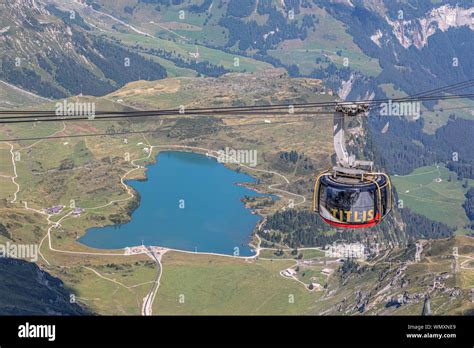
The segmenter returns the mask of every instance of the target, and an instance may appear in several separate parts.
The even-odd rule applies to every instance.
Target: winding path
[[[42,245],[47,238],[49,251],[74,255],[105,256],[125,256],[141,254],[145,253],[157,263],[157,272],[156,279],[151,282],[147,282],[153,284],[149,292],[143,300],[142,315],[152,315],[152,309],[153,303],[160,285],[163,266],[162,268],[161,257],[166,251],[171,250],[183,253],[213,255],[223,257],[239,258],[247,260],[259,257],[261,250],[274,248],[261,248],[261,238],[257,235],[258,244],[255,248],[255,255],[249,256],[236,256],[216,253],[196,252],[174,249],[162,248],[162,253],[157,253],[150,247],[145,247],[144,252],[132,254],[127,254],[125,249],[123,253],[106,253],[73,251],[56,249],[52,245],[51,233],[53,229],[58,229],[64,221],[72,217],[73,209],[71,209],[63,215],[56,221],[51,220],[54,215],[29,207],[26,201],[24,203],[24,209],[45,216],[49,226],[45,235],[41,240],[38,248],[40,257],[45,261],[47,265],[52,265],[41,252]],[[121,176],[120,181],[121,185],[125,188],[128,197],[121,199],[113,200],[105,204],[94,207],[84,207],[86,211],[95,210],[105,208],[113,204],[127,201],[135,197],[132,188],[125,183],[126,178],[134,171],[145,168],[144,166],[136,164],[136,162],[146,160],[150,158],[155,148],[166,148],[170,149],[177,148],[203,152],[207,155],[217,159],[220,154],[218,151],[204,148],[184,145],[150,145],[146,137],[145,140],[148,144],[148,154],[144,157],[130,161],[133,167]],[[306,197],[277,187],[278,186],[291,184],[286,176],[277,172],[255,168],[242,164],[238,164],[242,167],[250,171],[261,172],[277,176],[281,178],[283,182],[269,185],[268,189],[301,199],[298,203],[291,202],[292,207],[306,203]],[[10,147],[14,172],[14,177],[11,177],[13,182],[17,187],[13,198],[12,203],[16,203],[20,185],[15,181],[18,177],[15,160],[14,147],[11,143],[7,143]],[[114,280],[103,276],[96,271],[88,267],[84,267],[102,278],[129,289],[127,286]],[[228,159],[236,161],[232,156],[225,154]],[[53,134],[65,131],[66,125],[62,129]],[[29,146],[21,149],[30,148],[38,143],[37,142]]]
[[[15,158],[14,147],[13,145],[7,142],[7,143],[10,147],[10,150],[13,168],[14,174],[15,175],[11,177],[11,179],[14,185],[16,185],[17,188],[13,195],[13,200],[9,201],[14,204],[17,200],[17,196],[20,190],[20,186],[16,181],[16,180],[18,177],[17,171]]]

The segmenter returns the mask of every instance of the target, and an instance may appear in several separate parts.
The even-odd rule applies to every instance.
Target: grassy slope
[[[429,110],[421,104],[421,115],[424,119],[424,131],[429,134],[434,134],[437,129],[447,124],[450,115],[454,114],[456,117],[470,120],[474,120],[474,115],[472,111],[474,106],[474,102],[467,99],[463,99],[459,100],[441,100],[437,102],[431,110]],[[400,90],[395,90],[394,85],[392,84],[383,84],[379,86],[384,90],[388,98],[398,98],[405,97],[408,95]]]
[[[361,273],[355,272],[342,279],[338,272],[334,272],[329,278],[321,273],[322,268],[337,269],[338,265],[333,263],[324,264],[325,257],[317,258],[315,265],[300,265],[297,277],[305,283],[318,282],[322,285],[329,284],[326,291],[309,291],[300,283],[283,277],[278,273],[283,269],[294,266],[296,262],[289,260],[261,260],[248,262],[230,258],[170,252],[163,259],[164,271],[154,307],[155,312],[161,314],[311,314],[357,314],[356,305],[359,291],[363,296],[370,294],[365,314],[397,314],[420,315],[423,304],[424,294],[432,288],[434,275],[448,274],[448,278],[442,281],[444,288],[431,293],[433,314],[462,314],[473,305],[468,300],[469,290],[474,284],[473,269],[466,263],[454,274],[452,267],[452,247],[459,247],[460,262],[469,261],[473,251],[474,242],[472,238],[460,236],[450,240],[445,240],[425,242],[421,263],[413,263],[414,249],[408,250],[393,249],[390,255],[391,262],[380,258],[375,265],[370,265]],[[398,308],[384,306],[391,300],[406,292],[413,299]],[[457,296],[450,296],[450,292],[457,288],[461,289],[461,294]],[[294,303],[288,303],[289,294],[294,296]],[[403,287],[400,286],[402,277],[407,281]]]
[[[348,58],[348,67],[356,71],[359,71],[369,76],[376,76],[381,72],[381,68],[377,60],[366,56],[354,42],[350,35],[345,32],[344,24],[335,19],[324,10],[318,7],[308,10],[303,9],[302,14],[306,11],[310,14],[314,14],[319,21],[316,25],[315,31],[309,30],[307,39],[303,41],[299,40],[288,40],[283,42],[274,50],[269,51],[270,55],[280,59],[286,64],[297,64],[301,73],[307,74],[317,67],[316,60],[318,57],[324,60],[326,56],[335,64],[339,67],[343,67],[344,58]],[[335,53],[342,50],[340,55]]]
[[[164,258],[164,271],[154,308],[157,314],[279,314],[304,314],[319,295],[306,290],[303,285],[291,280],[285,279],[279,275],[279,271],[293,265],[292,261],[273,261],[264,260],[248,262],[225,257],[211,257],[204,255],[195,255],[176,253],[167,253]],[[180,295],[184,295],[185,302],[180,304]],[[292,294],[294,298],[294,303],[288,301]]]
[[[407,176],[394,176],[392,179],[399,195],[399,198],[403,200],[405,206],[420,214],[424,215],[430,219],[446,223],[451,226],[461,228],[468,223],[468,219],[462,206],[465,200],[464,194],[469,190],[461,186],[464,182],[456,179],[456,173],[450,171],[444,167],[431,166],[418,168]],[[471,188],[474,183],[474,180],[468,180]],[[436,182],[437,178],[441,178],[442,182]],[[447,182],[449,177],[451,177],[451,182]]]
[[[120,23],[115,19],[93,11],[84,11],[84,7],[76,4],[67,4],[78,10],[80,14],[95,26],[94,33],[102,36],[105,32],[107,37],[119,40],[123,46],[134,50],[133,46],[137,44],[145,48],[161,49],[191,60],[189,53],[199,49],[200,56],[199,61],[206,61],[215,65],[221,65],[225,68],[232,71],[245,71],[252,72],[273,67],[266,63],[234,54],[230,54],[217,49],[208,48],[204,45],[199,45],[200,39],[196,44],[192,38],[186,39],[181,38],[180,25],[175,32],[176,25],[169,26],[172,32],[161,28],[169,19],[173,24],[178,16],[179,9],[159,13],[153,10],[154,6],[143,4],[136,9],[133,18],[123,13],[123,7],[130,4],[129,0],[122,2],[104,2],[101,12],[110,14],[118,18],[125,18],[125,22],[129,23],[135,27],[140,33]],[[172,61],[144,54],[146,56],[165,66],[170,76],[195,76],[195,71],[185,68],[179,68]],[[188,17],[181,24],[190,23],[202,24],[203,18],[195,17],[187,12]],[[217,33],[218,29],[209,27],[210,33]],[[234,66],[234,58],[239,58],[239,66]],[[158,27],[156,23],[160,23]]]
[[[18,88],[14,88],[2,81],[0,81],[0,109],[9,109],[19,107],[24,107],[37,105],[45,102],[46,100],[43,98],[29,93]]]
[[[188,52],[196,52],[196,47],[199,47],[200,61],[207,61],[215,65],[221,65],[225,68],[232,71],[243,71],[252,72],[263,69],[273,67],[269,64],[235,54],[231,54],[215,49],[178,40],[175,41],[163,39],[158,37],[148,37],[135,33],[124,33],[122,32],[109,35],[120,40],[123,45],[131,45],[138,44],[146,48],[150,48],[161,49],[178,54],[186,58],[190,57]],[[239,58],[239,66],[234,66],[234,58]]]
[[[212,54],[202,45],[223,46],[227,43],[228,35],[228,30],[218,24],[219,20],[227,15],[227,3],[220,7],[214,4],[211,11],[197,14],[187,11],[188,4],[167,7],[163,6],[160,12],[154,10],[154,5],[141,4],[135,7],[133,16],[124,13],[123,8],[126,4],[130,5],[130,1],[115,2],[111,3],[102,0],[98,2],[108,11],[118,17],[126,17],[128,22],[156,36],[177,41],[171,44],[162,39],[161,46],[182,52],[187,56],[189,52],[195,52],[197,43],[202,58],[214,62],[221,56],[224,63],[228,62],[227,54],[213,50],[217,55]],[[353,41],[350,35],[346,33],[344,24],[330,16],[324,9],[315,6],[311,9],[301,8],[301,13],[295,16],[295,21],[301,21],[305,14],[314,15],[317,21],[315,31],[309,30],[307,39],[303,41],[299,40],[285,40],[273,50],[267,52],[287,65],[296,64],[302,73],[307,74],[319,66],[314,62],[318,57],[322,58],[327,57],[338,66],[343,67],[343,58],[348,58],[350,67],[370,76],[376,76],[382,71],[377,60],[366,56]],[[268,15],[259,15],[255,10],[245,21],[255,21],[261,25],[266,23]],[[242,62],[242,69],[254,72],[254,68]],[[185,18],[180,20],[179,15],[180,10],[185,10]],[[340,56],[335,53],[339,50],[343,51]],[[241,71],[231,66],[229,67],[234,70]],[[150,41],[146,38],[140,42]]]

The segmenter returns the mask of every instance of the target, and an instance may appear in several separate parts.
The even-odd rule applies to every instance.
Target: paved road
[[[158,288],[159,288],[162,271],[162,267],[160,259],[161,259],[161,254],[155,253],[151,247],[146,247],[147,251],[147,255],[154,260],[157,264],[157,272],[155,280],[148,294],[144,299],[142,310],[142,315],[148,316],[152,315],[152,307]]]

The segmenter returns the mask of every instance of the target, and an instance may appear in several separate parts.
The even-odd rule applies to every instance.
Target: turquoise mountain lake
[[[253,183],[257,181],[251,176],[231,170],[212,158],[194,153],[167,151],[158,153],[157,163],[147,166],[147,181],[130,180],[126,182],[141,195],[140,205],[132,214],[131,222],[124,224],[89,229],[79,241],[87,246],[104,249],[113,249],[144,244],[191,251],[219,253],[233,255],[235,246],[239,248],[239,255],[244,256],[254,255],[254,251],[248,246],[251,234],[260,217],[244,207],[241,199],[245,196],[265,196],[235,183]],[[184,208],[180,208],[180,203],[184,203]]]

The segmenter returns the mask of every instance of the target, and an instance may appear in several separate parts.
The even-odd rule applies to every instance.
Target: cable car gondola
[[[338,104],[334,118],[334,144],[337,162],[336,166],[319,174],[315,182],[313,196],[313,210],[318,213],[324,221],[333,226],[345,228],[361,228],[374,226],[380,223],[390,212],[392,208],[392,191],[390,178],[387,174],[379,172],[373,172],[373,162],[356,160],[354,156],[348,154],[345,145],[345,133],[344,121],[346,116],[356,116],[361,113],[368,112],[368,104]]]

